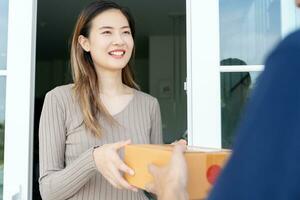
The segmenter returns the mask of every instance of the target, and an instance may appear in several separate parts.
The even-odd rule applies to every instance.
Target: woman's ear
[[[87,38],[82,35],[81,34],[78,38],[78,42],[85,51],[88,52],[90,51],[90,46],[88,38]]]

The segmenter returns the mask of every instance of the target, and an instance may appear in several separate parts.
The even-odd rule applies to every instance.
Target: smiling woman
[[[41,200],[39,186],[42,191],[47,179],[51,180],[52,172],[49,176],[41,177],[52,168],[44,168],[42,159],[49,156],[38,150],[53,145],[45,142],[51,139],[46,138],[44,142],[39,142],[41,131],[39,137],[39,121],[44,99],[46,94],[44,109],[51,114],[52,110],[45,108],[52,96],[56,101],[68,125],[65,144],[65,149],[57,150],[60,157],[65,151],[65,160],[57,169],[68,168],[86,149],[79,145],[85,145],[90,148],[94,145],[109,144],[130,138],[132,143],[161,143],[161,134],[156,131],[163,127],[163,138],[165,143],[170,143],[181,138],[187,127],[186,115],[187,107],[186,93],[182,87],[186,77],[185,1],[179,0],[166,0],[155,3],[148,1],[130,0],[114,1],[130,8],[136,20],[136,30],[132,18],[126,15],[125,9],[112,8],[88,17],[87,13],[97,10],[95,6],[81,12],[85,3],[81,0],[73,0],[71,5],[64,1],[56,0],[39,0],[38,6],[36,60],[35,99],[34,159],[33,168],[33,200]],[[112,195],[111,199],[117,198],[124,194],[130,198],[131,192],[108,189],[112,187],[102,174],[98,173],[97,178],[92,177],[92,181],[97,182],[89,189],[101,187],[101,196],[97,189],[95,198],[107,195]],[[103,109],[100,115],[95,107],[97,98],[99,98]],[[46,136],[53,135],[41,124],[40,130],[44,127]],[[94,135],[99,124],[100,138]],[[76,88],[84,92],[77,95],[75,93]],[[131,71],[131,66],[136,75],[134,77]],[[57,86],[61,86],[47,94],[51,90]],[[159,125],[161,115],[163,124]],[[68,6],[68,15],[64,14]],[[45,122],[46,126],[50,126],[50,122]],[[73,79],[70,66],[72,63]],[[115,87],[116,83],[122,87]],[[69,83],[74,83],[70,85],[62,86]],[[89,125],[94,131],[88,129]],[[88,134],[83,134],[85,129]],[[38,172],[43,169],[43,174]],[[85,92],[88,88],[91,92]],[[88,181],[86,185],[93,183]],[[42,119],[45,115],[43,110]],[[87,108],[82,110],[81,106]],[[60,184],[56,186],[63,188]],[[159,8],[155,5],[159,3]],[[65,47],[70,47],[68,51]],[[54,144],[58,144],[55,139]],[[143,192],[139,191],[139,195]]]
[[[117,70],[121,69],[126,66],[131,57],[134,45],[133,38],[130,27],[126,18],[120,10],[112,9],[100,14],[96,17],[93,20],[90,32],[81,34],[78,39],[80,44],[86,52],[90,52],[94,63],[97,74],[101,76],[101,71],[104,67],[105,70]]]
[[[121,199],[147,199],[144,193],[131,185],[124,180],[121,173],[135,174],[124,162],[118,152],[128,143],[162,143],[161,117],[158,101],[153,97],[140,91],[138,86],[135,82],[130,66],[134,50],[134,37],[135,33],[134,22],[128,10],[110,1],[95,1],[85,7],[78,18],[72,39],[71,54],[71,64],[74,84],[60,86],[47,93],[40,119],[39,135],[40,175],[39,181],[42,198],[47,199],[83,199],[87,200],[106,199],[114,200]]]

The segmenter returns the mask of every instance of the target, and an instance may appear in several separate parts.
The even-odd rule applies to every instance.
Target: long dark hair
[[[78,100],[83,113],[85,126],[96,136],[101,136],[102,134],[101,126],[97,119],[97,114],[101,114],[107,118],[110,122],[114,122],[113,118],[107,111],[101,102],[100,98],[99,83],[97,76],[96,71],[90,52],[86,52],[81,46],[78,41],[79,36],[83,34],[84,38],[89,36],[92,24],[92,20],[101,13],[107,10],[112,9],[120,10],[127,20],[134,40],[135,34],[135,25],[134,20],[128,9],[117,4],[111,1],[103,0],[98,0],[91,3],[84,8],[78,17],[72,39],[71,50],[71,65],[74,84],[74,89],[76,97]],[[134,55],[135,49],[134,47],[133,50],[132,55],[127,65],[122,70],[122,82],[126,85],[132,88],[139,89],[139,88],[135,81],[131,67]]]

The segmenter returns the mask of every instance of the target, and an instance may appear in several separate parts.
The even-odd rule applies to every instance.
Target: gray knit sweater
[[[147,199],[142,190],[136,193],[126,190],[115,189],[97,170],[93,157],[93,147],[108,143],[114,143],[122,140],[131,139],[132,143],[158,143],[162,143],[161,119],[159,105],[157,100],[149,95],[136,90],[134,90],[134,96],[127,106],[119,113],[113,116],[120,125],[112,125],[100,116],[99,121],[103,129],[103,136],[99,138],[94,137],[85,127],[83,123],[83,116],[78,103],[75,99],[73,93],[72,84],[55,88],[46,95],[40,120],[39,137],[40,179],[39,177],[40,191],[43,199],[60,200],[68,199],[77,200],[134,200]]]

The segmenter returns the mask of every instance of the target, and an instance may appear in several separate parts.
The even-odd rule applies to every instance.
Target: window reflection
[[[234,132],[237,125],[241,116],[244,106],[248,99],[252,90],[255,86],[257,79],[261,72],[233,72],[231,73],[221,73],[221,101],[222,123],[222,146],[225,148],[231,148],[234,136]]]
[[[280,18],[281,14],[280,9],[280,0],[220,0],[220,52],[221,60],[232,58],[237,58],[244,61],[248,65],[261,65],[270,49],[281,39],[281,22]]]

